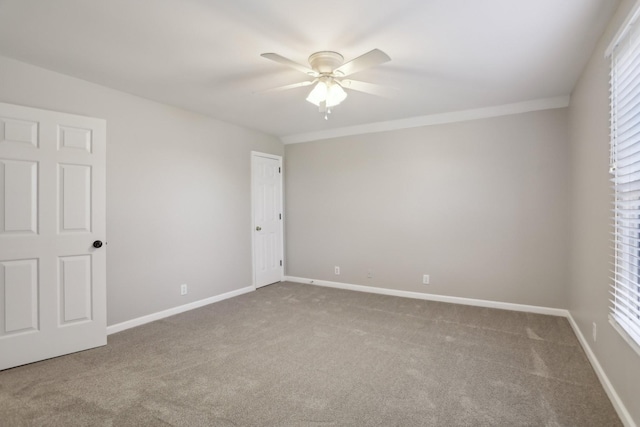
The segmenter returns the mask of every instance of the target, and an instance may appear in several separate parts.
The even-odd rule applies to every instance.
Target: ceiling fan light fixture
[[[319,106],[321,102],[325,101],[327,97],[328,91],[327,84],[323,81],[319,81],[311,91],[306,99],[309,102],[317,106]]]
[[[362,92],[376,94],[380,91],[376,84],[350,80],[342,80],[343,78],[366,69],[390,61],[390,57],[379,49],[374,49],[346,63],[342,55],[332,51],[322,51],[316,52],[309,56],[309,63],[311,68],[300,64],[275,53],[265,53],[260,56],[298,70],[314,78],[314,80],[282,86],[268,91],[285,90],[304,86],[315,85],[307,97],[307,101],[317,106],[320,112],[324,114],[325,119],[327,119],[332,107],[339,105],[348,97],[344,87]]]
[[[338,105],[346,99],[347,94],[341,86],[337,83],[333,82],[329,87],[326,99],[327,107],[332,107]]]
[[[327,81],[321,80],[315,86],[306,99],[309,102],[319,107],[323,107],[328,108],[336,106],[346,99],[347,94],[341,86],[332,80]]]

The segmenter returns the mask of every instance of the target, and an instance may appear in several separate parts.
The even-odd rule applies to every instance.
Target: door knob
[[[93,242],[93,246],[94,248],[98,248],[102,247],[103,243],[99,240],[97,240]]]
[[[256,229],[256,231],[260,231],[263,229],[259,226],[257,226]]]

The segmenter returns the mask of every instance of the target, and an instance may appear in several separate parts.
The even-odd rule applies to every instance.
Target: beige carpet
[[[296,284],[284,283],[110,336],[108,346],[0,372],[0,425],[7,426],[338,426],[619,426],[620,422],[569,325],[564,318],[376,295]]]

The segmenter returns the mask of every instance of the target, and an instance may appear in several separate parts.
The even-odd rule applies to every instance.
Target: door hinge
[[[278,168],[279,172],[280,174],[281,172],[281,167]]]
[[[283,262],[281,259],[280,261],[280,266],[284,265],[283,264]]]
[[[282,219],[282,215],[280,212],[279,217],[280,221]]]

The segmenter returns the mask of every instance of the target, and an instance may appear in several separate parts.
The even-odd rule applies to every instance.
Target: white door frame
[[[251,232],[252,254],[252,285],[254,289],[257,289],[256,282],[256,247],[255,230],[256,226],[255,221],[255,217],[254,194],[255,190],[253,172],[253,161],[255,157],[262,157],[278,160],[281,173],[280,176],[280,197],[279,206],[282,213],[282,219],[280,222],[280,240],[282,243],[280,248],[281,252],[279,255],[283,265],[280,268],[280,276],[282,280],[284,277],[284,210],[284,201],[283,184],[284,170],[282,162],[282,156],[275,155],[256,151],[251,151],[250,159],[251,181],[251,190],[250,194],[251,200]]]

